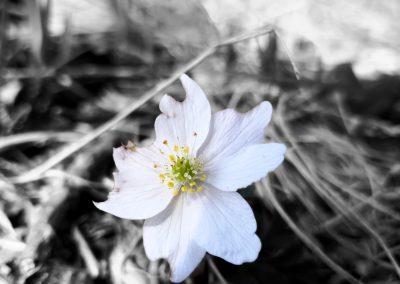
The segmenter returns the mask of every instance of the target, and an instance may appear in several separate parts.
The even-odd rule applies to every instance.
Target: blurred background
[[[142,222],[119,219],[95,209],[91,200],[104,201],[113,184],[112,149],[131,140],[140,145],[152,141],[154,120],[159,113],[158,102],[165,91],[178,99],[183,97],[183,90],[178,82],[163,81],[164,92],[148,92],[162,80],[175,76],[178,68],[186,68],[208,95],[213,111],[229,107],[245,112],[265,99],[274,104],[273,120],[266,132],[266,139],[287,144],[288,152],[284,164],[266,179],[240,192],[254,209],[263,246],[257,261],[238,267],[208,255],[185,283],[264,283],[279,284],[400,283],[400,25],[400,2],[396,0],[319,1],[301,0],[228,1],[82,0],[0,0],[0,283],[90,283],[142,284],[169,283],[169,268],[165,261],[149,262],[142,246]],[[233,41],[218,48],[208,49],[232,37]],[[197,58],[204,51],[209,57]],[[115,116],[126,119],[110,121]],[[238,38],[243,33],[247,39]]]

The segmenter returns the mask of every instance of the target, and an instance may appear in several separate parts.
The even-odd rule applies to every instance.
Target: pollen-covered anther
[[[187,146],[183,148],[183,152],[186,154],[190,153],[189,152],[189,147]]]

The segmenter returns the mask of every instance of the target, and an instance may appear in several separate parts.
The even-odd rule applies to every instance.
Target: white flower
[[[179,282],[189,276],[207,252],[234,264],[255,261],[262,245],[255,233],[257,225],[251,208],[236,190],[247,186],[263,177],[282,163],[286,149],[285,145],[273,143],[264,144],[264,130],[271,118],[272,108],[269,102],[263,102],[252,110],[244,114],[228,109],[211,114],[210,105],[205,95],[199,86],[185,74],[180,79],[186,92],[186,99],[181,103],[166,94],[160,102],[161,113],[155,121],[156,140],[151,146],[142,148],[136,147],[132,144],[114,149],[114,159],[119,172],[115,174],[116,191],[110,193],[108,201],[95,204],[98,208],[119,217],[129,219],[145,219],[143,234],[145,252],[151,261],[165,257],[170,265],[172,273],[170,281]]]

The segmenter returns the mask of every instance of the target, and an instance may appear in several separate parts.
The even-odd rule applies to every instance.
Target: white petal
[[[182,75],[180,79],[186,92],[186,98],[183,102],[179,102],[167,95],[164,95],[160,103],[160,109],[162,113],[157,118],[155,124],[156,138],[156,145],[166,151],[168,150],[162,142],[167,139],[170,145],[188,146],[194,156],[206,138],[208,134],[211,115],[210,105],[204,93],[196,83],[186,75]]]
[[[195,237],[196,242],[209,253],[222,258],[234,264],[241,264],[244,262],[253,262],[257,257],[261,248],[261,242],[255,233],[257,225],[252,210],[245,200],[236,192],[224,192],[208,186],[204,190],[199,196],[201,205],[201,209],[195,212],[199,215],[199,221],[196,232]]]
[[[264,140],[264,131],[271,118],[272,112],[272,107],[270,103],[266,101],[260,104],[247,113],[240,113],[232,109],[228,109],[220,111],[212,115],[209,133],[207,139],[199,151],[199,154],[205,163],[218,159],[224,156],[229,156],[246,146],[262,143]]]
[[[125,149],[123,146],[113,149],[113,155],[114,161],[118,170],[121,171],[125,170],[132,171],[154,169],[154,164],[159,165],[163,164],[168,161],[165,155],[163,156],[158,148],[154,144],[148,147],[137,147],[132,150]]]
[[[114,174],[115,180],[115,186],[114,191],[109,194],[107,202],[94,203],[97,208],[121,218],[132,219],[145,219],[154,216],[166,208],[174,196],[160,181],[157,170],[153,166],[162,162],[164,158],[156,152],[155,148],[152,146],[148,148],[137,148],[133,151],[126,150],[122,147],[114,149],[114,159],[119,172]]]
[[[144,248],[149,259],[154,260],[161,258],[167,258],[172,272],[171,281],[176,282],[180,282],[187,278],[196,267],[205,255],[205,250],[199,247],[193,240],[192,233],[196,223],[197,217],[193,212],[194,208],[199,205],[193,197],[187,194],[181,194],[171,202],[167,209],[156,216],[145,221],[143,232]]]
[[[232,154],[231,156],[223,157],[205,165],[204,170],[207,176],[206,183],[210,184],[223,191],[233,191],[247,186],[254,182],[259,180],[265,176],[269,172],[274,170],[283,162],[286,149],[284,144],[270,143],[268,144],[260,144],[252,145],[242,149],[236,153]]]

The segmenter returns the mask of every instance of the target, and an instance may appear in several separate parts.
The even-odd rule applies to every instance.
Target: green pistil
[[[175,196],[182,192],[187,192],[191,193],[196,192],[202,192],[203,190],[201,183],[206,180],[206,176],[203,172],[202,174],[203,164],[198,158],[189,156],[189,146],[181,147],[174,145],[173,150],[175,153],[168,156],[170,163],[164,166],[164,171],[158,174],[161,182],[161,183],[167,185],[168,188],[172,190],[172,194]],[[168,141],[166,140],[162,143],[168,147]],[[153,168],[157,169],[159,165],[155,164]],[[164,152],[160,150],[161,154],[164,155]]]
[[[195,158],[192,161],[190,158],[186,157],[177,157],[176,161],[171,165],[171,169],[172,177],[173,175],[175,181],[179,183],[187,183],[195,180],[198,174],[202,169],[203,165],[202,164],[199,160]]]

